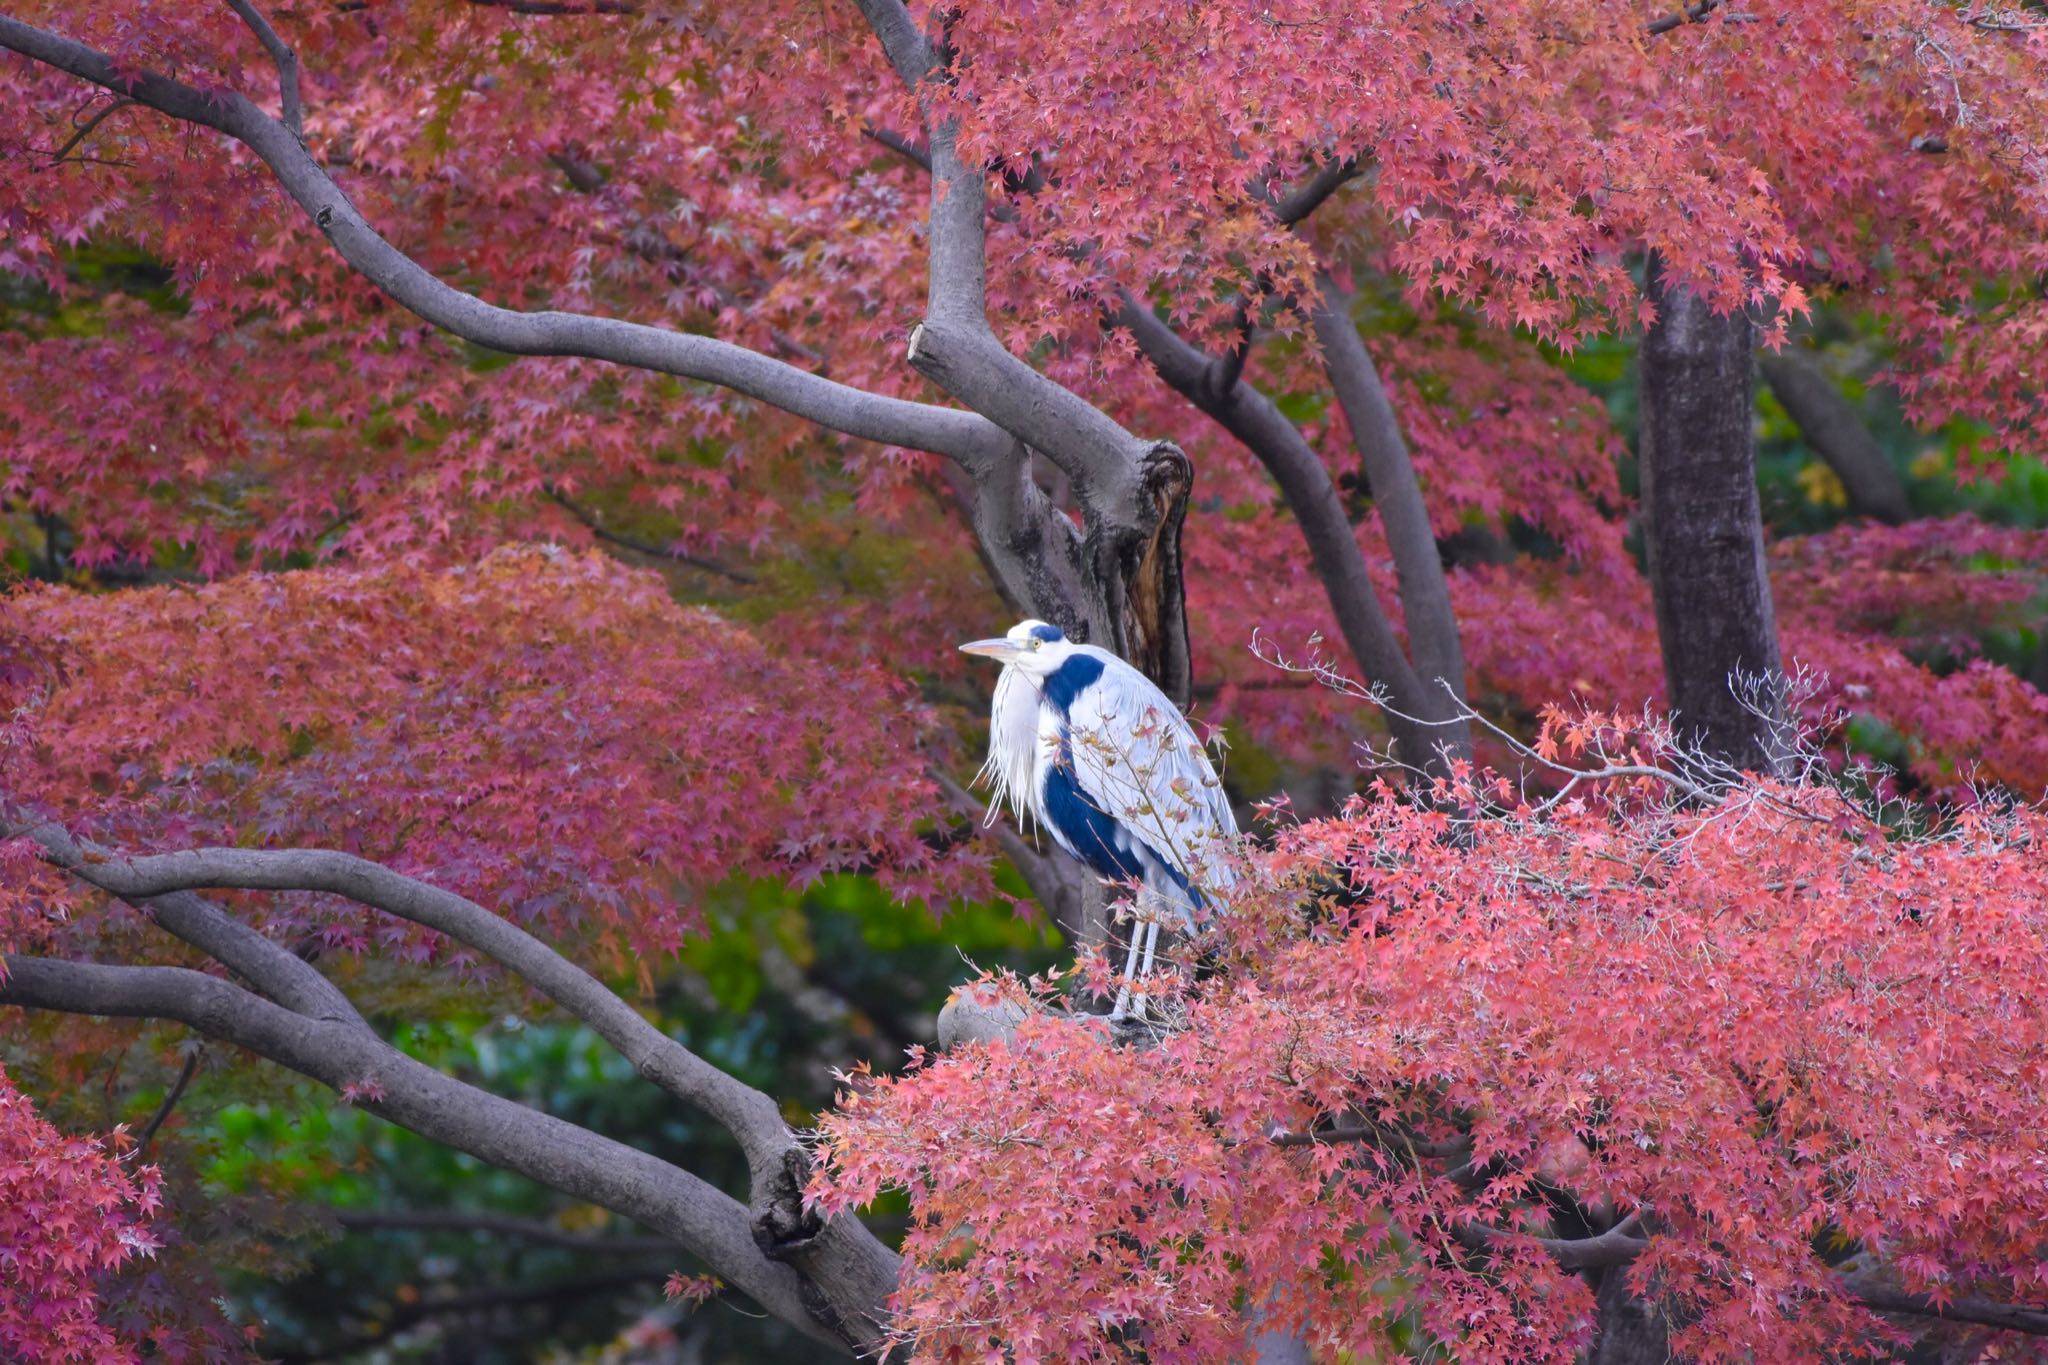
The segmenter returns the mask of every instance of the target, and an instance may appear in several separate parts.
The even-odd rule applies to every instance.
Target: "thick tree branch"
[[[875,1337],[881,1304],[893,1289],[898,1259],[855,1218],[820,1220],[800,1200],[809,1160],[773,1099],[725,1074],[661,1032],[602,983],[517,926],[461,896],[351,855],[317,850],[211,849],[132,858],[75,850],[60,865],[95,886],[129,899],[169,898],[199,887],[334,893],[440,932],[501,964],[577,1017],[634,1064],[639,1074],[713,1117],[732,1134],[748,1161],[756,1236],[769,1252],[799,1268],[821,1298],[812,1311],[846,1327],[849,1341],[862,1345]],[[29,832],[48,848],[68,843],[61,831]],[[250,930],[256,939],[292,962],[298,961]]]
[[[77,876],[123,897],[142,899],[201,888],[325,892],[343,896],[449,936],[521,977],[587,1025],[631,1062],[642,1076],[712,1116],[734,1136],[755,1168],[775,1172],[795,1140],[773,1099],[708,1064],[664,1034],[597,979],[509,921],[463,897],[350,854],[317,850],[266,850],[215,848],[137,857],[113,857],[69,868]]]
[[[1697,0],[1697,2],[1671,14],[1649,21],[1645,26],[1646,33],[1652,37],[1689,25],[1701,22],[1720,5],[1721,0]]]
[[[1085,508],[1121,523],[1140,524],[1148,518],[1139,471],[1151,446],[1097,408],[1010,353],[989,327],[986,314],[985,228],[986,198],[981,171],[964,166],[955,152],[953,126],[946,123],[931,131],[929,144],[932,169],[927,316],[910,338],[909,363],[956,399],[989,418],[1028,447],[1043,452],[1072,478]]]
[[[2006,1304],[1979,1298],[1953,1298],[1941,1304],[1928,1295],[1915,1294],[1883,1283],[1873,1276],[1854,1274],[1842,1277],[1841,1286],[1855,1300],[1876,1311],[1990,1327],[2048,1337],[2048,1308]]]
[[[0,1004],[102,1016],[172,1020],[256,1053],[351,1096],[356,1105],[418,1134],[651,1226],[703,1259],[717,1275],[785,1321],[835,1347],[848,1343],[814,1312],[797,1271],[762,1254],[746,1207],[691,1174],[630,1147],[465,1084],[408,1057],[365,1031],[293,1013],[215,977],[179,968],[106,966],[9,955],[0,985]]]
[[[203,1056],[203,1046],[195,1044],[190,1047],[178,1074],[156,1111],[138,1135],[135,1151],[138,1158],[146,1152],[162,1127],[176,1107],[197,1071]]]
[[[1563,1268],[1576,1271],[1620,1266],[1631,1262],[1647,1248],[1649,1240],[1640,1234],[1640,1218],[1632,1215],[1605,1233],[1586,1238],[1559,1238],[1506,1233],[1475,1221],[1460,1222],[1452,1230],[1459,1241],[1473,1250],[1492,1251],[1509,1241],[1524,1240],[1544,1250]]]
[[[1302,222],[1340,188],[1363,173],[1363,166],[1359,157],[1349,157],[1329,163],[1307,182],[1273,205],[1274,218],[1283,226],[1292,227]]]
[[[1326,275],[1319,277],[1320,297],[1310,316],[1323,352],[1324,367],[1349,425],[1393,556],[1410,652],[1427,692],[1434,696],[1445,685],[1459,702],[1465,698],[1465,667],[1455,613],[1451,604],[1440,555],[1408,447],[1383,385],[1352,316],[1350,296]],[[1422,713],[1435,718],[1437,708]]]
[[[1324,465],[1296,428],[1268,398],[1241,380],[1224,394],[1208,391],[1211,358],[1179,336],[1140,301],[1127,293],[1115,321],[1131,333],[1160,376],[1250,449],[1274,477],[1302,531],[1348,647],[1373,684],[1385,688],[1395,705],[1387,713],[1389,727],[1407,762],[1434,772],[1443,766],[1446,745],[1453,754],[1470,750],[1462,723],[1439,726],[1428,722],[1444,711],[1449,698],[1431,696],[1405,654],[1379,602],[1355,534]]]
[[[941,53],[919,29],[902,0],[857,0],[899,77],[918,95],[926,127],[925,155],[918,158],[906,143],[898,150],[931,169],[926,317],[910,336],[908,362],[945,392],[1010,433],[1023,446],[1043,454],[1069,476],[1085,516],[1083,604],[1091,627],[1085,638],[1118,652],[1153,677],[1171,697],[1186,705],[1192,686],[1181,578],[1179,535],[1193,472],[1185,455],[1170,442],[1141,440],[1104,412],[1010,353],[987,321],[985,170],[963,163],[957,151],[958,119],[944,109],[936,87],[946,79]]]
[[[1789,346],[1779,352],[1759,351],[1758,364],[1765,379],[1810,446],[1838,476],[1854,510],[1896,526],[1912,515],[1903,481],[1855,408],[1807,357]]]
[[[270,999],[294,1012],[364,1030],[369,1028],[348,998],[314,967],[272,940],[188,890],[139,897],[113,893],[151,917],[158,925],[244,978]],[[98,886],[91,872],[107,863],[107,852],[79,842],[59,826],[45,822],[10,827],[0,819],[0,837],[27,837],[37,843],[50,863]]]
[[[228,0],[228,4],[256,36],[275,66],[279,81],[282,122],[302,142],[304,137],[300,69],[296,54],[249,0]]]
[[[830,381],[748,349],[710,338],[612,319],[565,312],[525,312],[501,308],[445,284],[385,240],[367,223],[292,131],[236,92],[204,92],[154,73],[125,73],[101,52],[17,20],[0,16],[0,45],[189,123],[216,129],[244,144],[262,160],[346,260],[388,296],[427,321],[483,346],[517,355],[584,357],[634,366],[726,387],[834,430],[879,442],[944,454],[976,469],[1008,448],[1008,438],[978,414],[875,395]]]
[[[938,55],[911,15],[903,0],[855,0],[892,66],[908,88],[915,92],[935,70],[938,64]]]

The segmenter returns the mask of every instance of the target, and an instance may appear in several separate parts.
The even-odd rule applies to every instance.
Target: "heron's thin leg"
[[[1158,918],[1148,918],[1134,935],[1134,946],[1137,939],[1142,938],[1145,944],[1142,967],[1139,974],[1148,980],[1153,972],[1159,926]],[[1141,1018],[1146,1014],[1147,994],[1139,993],[1134,998],[1134,1013]]]
[[[1128,953],[1122,984],[1116,1003],[1109,1017],[1113,1021],[1120,1021],[1128,1017],[1132,1011],[1131,983],[1137,973],[1139,962],[1141,941],[1143,937],[1145,925],[1138,917],[1140,903],[1134,903]],[[1141,1014],[1143,1007],[1143,997],[1138,997],[1137,1006]]]

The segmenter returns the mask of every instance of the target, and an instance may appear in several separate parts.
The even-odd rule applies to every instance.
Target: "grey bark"
[[[1115,321],[1132,335],[1159,375],[1243,443],[1272,474],[1301,530],[1346,644],[1371,683],[1384,691],[1392,708],[1388,713],[1389,729],[1401,760],[1431,773],[1446,772],[1450,760],[1470,754],[1470,736],[1451,698],[1440,688],[1428,687],[1403,650],[1375,592],[1353,528],[1326,468],[1295,425],[1263,394],[1240,378],[1225,387],[1212,383],[1211,358],[1176,334],[1139,300],[1127,293]]]
[[[1405,437],[1353,317],[1351,297],[1326,276],[1319,279],[1322,295],[1311,316],[1332,386],[1347,419],[1394,558],[1410,652],[1425,689],[1462,703],[1466,695],[1465,667],[1455,613],[1452,608],[1440,554]],[[1441,704],[1426,715],[1445,720],[1457,711]]]
[[[240,1046],[338,1090],[351,1089],[359,1107],[416,1133],[653,1227],[704,1259],[714,1272],[766,1309],[824,1343],[844,1349],[850,1341],[815,1312],[803,1278],[793,1267],[768,1259],[757,1246],[747,1208],[694,1176],[626,1145],[464,1084],[406,1056],[360,1028],[295,1013],[215,977],[180,968],[104,966],[9,955],[0,989],[0,1004],[113,1017],[180,1021],[210,1038]]]
[[[1144,440],[1007,351],[986,322],[984,245],[987,210],[981,172],[959,161],[950,124],[928,128],[932,175],[927,316],[911,335],[907,361],[936,385],[1010,433],[1023,448],[1042,452],[1069,476],[1085,517],[1078,563],[1087,595],[1079,613],[1088,628],[1078,635],[1112,649],[1153,677],[1176,703],[1185,706],[1192,694],[1181,571],[1180,532],[1193,475],[1191,462],[1172,442]],[[1016,490],[988,479],[991,498],[1014,503]],[[1017,523],[1029,537],[1043,522],[1031,517]],[[1014,476],[1029,481],[1028,466]]]
[[[880,1305],[895,1286],[899,1259],[855,1219],[824,1220],[803,1208],[802,1189],[809,1172],[808,1156],[770,1097],[733,1079],[661,1032],[596,979],[511,922],[460,896],[352,855],[320,850],[205,849],[131,858],[82,847],[54,825],[27,829],[53,863],[103,890],[136,902],[167,898],[204,888],[328,892],[435,930],[496,961],[581,1020],[635,1066],[639,1074],[720,1122],[740,1147],[749,1165],[751,1222],[762,1252],[799,1270],[816,1316],[836,1324],[857,1324],[851,1343],[867,1345],[879,1330]],[[312,969],[243,925],[239,936],[221,935],[247,963],[251,980],[267,980],[286,960],[310,974]],[[364,1031],[352,1008],[343,1023]],[[302,992],[324,1010],[325,994]]]
[[[975,528],[997,538],[987,549],[1039,614],[1132,660],[1183,705],[1192,693],[1178,540],[1193,468],[1170,442],[1146,442],[1006,351],[985,323],[981,262],[984,199],[978,176],[964,172],[951,150],[950,129],[933,129],[934,187],[929,315],[912,346],[912,363],[974,412],[870,394],[717,339],[584,314],[500,308],[441,282],[379,235],[308,152],[295,131],[236,92],[205,92],[153,72],[125,73],[101,52],[13,19],[0,17],[0,45],[179,119],[226,133],[255,152],[348,264],[390,297],[427,321],[483,346],[517,355],[579,356],[715,383],[849,435],[949,456],[994,490]],[[1036,547],[1067,557],[1067,536],[1039,506],[1022,505],[1014,492],[1019,441],[1050,456],[1074,477],[1087,518],[1077,554],[1083,589],[1077,600],[1062,565],[1041,573],[1019,555]],[[872,0],[865,9],[892,61],[912,86],[934,72],[933,51],[899,2]]]
[[[1663,1365],[1672,1359],[1667,1324],[1654,1303],[1631,1293],[1626,1265],[1602,1270],[1596,1292],[1596,1324],[1594,1340],[1587,1354],[1587,1365]]]
[[[1651,258],[1648,286],[1659,315],[1642,340],[1640,469],[1648,564],[1669,697],[1680,736],[1719,760],[1748,771],[1776,771],[1786,755],[1781,662],[1767,574],[1756,477],[1752,387],[1753,326],[1743,314],[1718,315],[1691,291],[1665,285],[1661,261]]]
[[[1855,408],[1808,356],[1789,345],[1779,352],[1759,351],[1757,361],[1764,378],[1809,445],[1839,477],[1854,511],[1896,526],[1912,516],[1903,480]]]

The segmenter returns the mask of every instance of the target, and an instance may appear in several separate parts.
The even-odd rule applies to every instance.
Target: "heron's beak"
[[[958,647],[961,652],[1007,661],[1013,658],[1020,652],[1016,643],[1006,638],[992,638],[964,643]]]

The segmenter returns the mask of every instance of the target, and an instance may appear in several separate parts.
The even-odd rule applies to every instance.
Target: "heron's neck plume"
[[[989,749],[979,780],[986,782],[992,794],[986,822],[992,823],[999,809],[1007,804],[1021,829],[1028,828],[1034,811],[1036,764],[1039,741],[1040,694],[1035,682],[1016,668],[1006,667],[999,676],[993,695]]]

